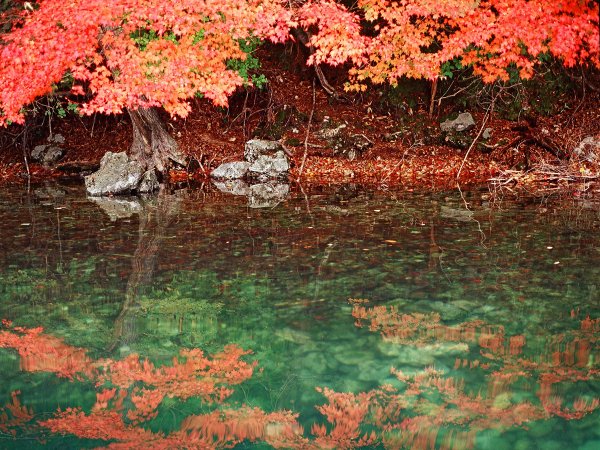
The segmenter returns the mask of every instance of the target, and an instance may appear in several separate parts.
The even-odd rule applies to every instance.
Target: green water
[[[490,197],[487,191],[438,194],[371,192],[351,187],[296,192],[274,208],[250,209],[246,199],[209,190],[184,190],[140,200],[88,200],[80,187],[50,185],[24,188],[2,188],[0,194],[0,318],[6,319],[0,334],[0,448],[219,448],[237,444],[237,448],[362,448],[600,449],[600,203],[581,200],[529,199],[518,202]],[[165,367],[185,365],[200,356],[179,356],[182,349],[201,349],[209,360],[231,344],[252,353],[232,357],[232,369],[198,370],[187,385],[178,384],[190,371],[157,380]],[[146,379],[129,367],[120,381],[117,374],[125,361],[151,361]],[[142,389],[162,395],[140,418]],[[115,386],[118,391],[103,403],[96,396]],[[218,399],[215,389],[232,389]]]

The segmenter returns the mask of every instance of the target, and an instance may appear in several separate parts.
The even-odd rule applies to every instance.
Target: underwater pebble
[[[504,392],[495,397],[493,403],[493,408],[503,410],[509,408],[512,404],[512,393],[508,392]]]
[[[480,450],[514,450],[515,447],[503,436],[499,430],[485,430],[477,435],[476,444],[476,448]]]
[[[409,347],[404,347],[402,352],[399,356],[397,365],[400,366],[400,363],[416,366],[429,366],[434,364],[435,358],[430,353],[426,352],[423,348]]]
[[[529,434],[537,438],[543,437],[547,435],[552,433],[554,425],[553,421],[548,420],[546,421],[539,421],[532,425],[529,431]],[[544,449],[547,442],[544,438]]]
[[[374,381],[378,382],[389,374],[389,367],[383,362],[379,363],[376,361],[370,360],[372,361],[365,361],[358,365],[357,379],[363,381]]]
[[[398,357],[403,351],[402,347],[398,345],[383,341],[378,343],[377,347],[380,353],[385,356],[390,357]]]
[[[319,351],[315,351],[304,354],[301,358],[302,364],[306,368],[313,373],[320,373],[324,372],[327,366],[327,360],[323,354]]]
[[[461,300],[454,300],[451,302],[453,306],[460,309],[464,311],[472,311],[477,308],[478,304],[475,302],[467,300]]]
[[[458,318],[464,314],[464,311],[458,307],[452,302],[447,303],[439,301],[429,302],[428,304],[431,310],[438,312],[443,320],[453,320]]]
[[[537,448],[545,450],[562,450],[570,448],[574,448],[567,445],[566,446],[564,442],[559,442],[550,440],[546,438],[542,441],[539,441],[536,446],[535,444],[533,448]],[[596,449],[600,448],[600,447],[595,447]]]
[[[366,360],[373,358],[370,354],[350,349],[345,351],[335,352],[334,357],[339,363],[346,365],[358,365]]]
[[[529,450],[535,447],[535,446],[532,440],[526,438],[522,438],[517,441],[514,446],[514,450]]]

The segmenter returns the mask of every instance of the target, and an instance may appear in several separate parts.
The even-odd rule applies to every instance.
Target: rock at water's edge
[[[140,185],[145,174],[144,170],[138,162],[129,160],[129,158],[125,152],[114,153],[108,151],[103,157],[100,163],[100,169],[92,174],[85,177],[85,183],[88,194],[92,196],[99,196],[111,194],[126,194],[140,189]],[[158,187],[150,182],[149,184],[145,183],[143,187],[145,190],[151,186]]]
[[[260,155],[249,168],[250,176],[265,180],[271,178],[282,178],[286,177],[290,167],[289,162],[283,151],[278,151],[272,156],[264,155]]]
[[[155,170],[147,170],[142,176],[142,178],[137,188],[137,193],[150,193],[158,190],[160,186]]]
[[[229,180],[236,179],[240,179],[245,177],[251,164],[248,162],[237,161],[233,162],[224,163],[219,166],[210,173],[211,177],[217,179]]]

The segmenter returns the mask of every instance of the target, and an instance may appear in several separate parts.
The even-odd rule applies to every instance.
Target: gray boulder
[[[230,180],[246,178],[246,177],[253,178],[263,181],[274,178],[285,178],[289,170],[290,166],[288,159],[285,154],[282,146],[279,142],[257,139],[246,141],[244,155],[246,161],[231,162],[222,164],[211,172],[211,177],[218,180]]]
[[[89,195],[94,196],[99,196],[111,194],[127,194],[133,192],[149,192],[158,188],[158,183],[154,174],[146,172],[139,162],[131,160],[125,152],[115,153],[107,152],[103,157],[100,163],[100,169],[92,174],[85,177],[85,184]]]
[[[277,152],[284,150],[280,142],[276,141],[272,141],[259,139],[253,139],[246,142],[244,152],[244,158],[248,163],[253,163],[261,156],[271,156]]]
[[[322,127],[317,133],[320,138],[328,140],[337,138],[341,136],[344,132],[347,126],[346,124],[341,124],[336,127],[331,127],[330,121],[326,121]]]
[[[452,120],[447,120],[441,123],[440,126],[441,130],[445,132],[449,132],[453,131],[460,132],[467,131],[471,129],[475,126],[475,121],[470,113],[460,113],[456,119]]]
[[[276,206],[288,196],[290,187],[285,183],[260,183],[258,184],[251,185],[249,189],[248,200],[249,207],[254,208],[265,208],[269,207],[271,208]]]
[[[48,142],[56,144],[63,144],[66,142],[65,137],[61,134],[55,134],[48,137]]]
[[[329,117],[325,117],[320,129],[317,133],[317,136],[327,141],[333,152],[333,156],[342,156],[350,160],[354,160],[372,146],[373,142],[364,134],[350,134],[346,124],[336,124],[331,121]]]
[[[247,174],[248,170],[251,165],[249,162],[236,161],[236,162],[223,163],[211,172],[211,177],[217,179],[228,180],[239,179],[244,178]]]
[[[249,176],[264,180],[276,178],[286,178],[290,168],[289,161],[282,150],[275,152],[272,156],[266,155],[261,155],[249,166]]]
[[[45,144],[41,145],[35,146],[31,153],[31,157],[33,161],[39,162],[45,166],[50,166],[59,161],[65,154],[65,150],[61,148],[54,145]]]
[[[65,144],[65,139],[63,135],[59,134],[55,134],[48,137],[46,141],[50,144],[46,144],[35,146],[31,153],[31,159],[36,162],[38,162],[45,166],[51,166],[63,158],[66,152],[66,151],[58,145]]]

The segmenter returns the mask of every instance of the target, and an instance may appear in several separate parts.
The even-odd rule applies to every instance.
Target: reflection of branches
[[[388,429],[402,432],[395,438],[393,447],[404,445],[413,448],[433,448],[442,427],[452,425],[469,426],[471,433],[484,429],[514,426],[554,416],[570,420],[578,419],[600,408],[600,398],[578,397],[569,404],[553,393],[552,386],[557,383],[569,383],[600,378],[600,368],[589,362],[598,360],[597,352],[599,343],[600,319],[584,318],[580,323],[580,329],[552,337],[545,353],[531,357],[525,356],[526,338],[522,335],[506,336],[504,327],[488,325],[481,321],[467,322],[451,326],[443,324],[438,314],[403,314],[392,307],[379,306],[367,307],[364,300],[351,300],[357,327],[367,323],[371,331],[379,332],[386,341],[407,345],[422,346],[428,343],[455,342],[478,345],[483,362],[478,359],[456,358],[454,369],[464,368],[488,370],[495,366],[495,371],[488,374],[489,385],[488,396],[466,394],[459,378],[447,377],[431,368],[411,377],[392,369],[398,380],[406,384],[403,391],[385,387],[386,405],[376,407],[389,411],[391,403],[413,412],[398,425],[390,423]],[[510,385],[529,377],[537,378],[539,404],[513,401]],[[474,442],[474,436],[467,439],[469,448]],[[433,389],[435,397],[424,395]],[[443,401],[431,401],[439,395]]]
[[[240,359],[249,352],[230,346],[209,358],[199,350],[182,350],[169,366],[159,367],[134,355],[119,361],[90,359],[83,349],[71,347],[37,329],[14,327],[6,320],[0,333],[0,348],[15,348],[23,361],[34,356],[48,362],[53,354],[58,356],[55,364],[22,365],[23,370],[50,371],[68,379],[87,378],[97,386],[96,402],[89,412],[77,407],[57,411],[51,418],[31,424],[35,419],[32,412],[20,403],[17,393],[13,393],[10,404],[0,409],[0,432],[15,433],[24,426],[42,427],[55,433],[105,441],[109,449],[199,449],[230,448],[242,442],[263,442],[275,448],[314,450],[325,448],[350,449],[383,445],[388,448],[432,449],[467,449],[473,447],[478,432],[490,429],[502,430],[553,417],[578,420],[600,408],[600,399],[582,396],[567,402],[552,393],[552,384],[594,379],[600,376],[600,370],[588,361],[595,361],[600,329],[600,319],[583,318],[579,328],[550,338],[547,356],[526,357],[526,339],[523,335],[506,336],[504,327],[473,321],[451,326],[443,324],[439,315],[406,314],[384,307],[368,307],[365,300],[353,300],[353,314],[359,326],[369,321],[371,330],[380,332],[387,339],[407,345],[420,345],[426,342],[463,342],[465,346],[478,345],[485,364],[458,357],[454,369],[465,368],[487,370],[489,384],[487,392],[470,390],[461,378],[450,376],[432,367],[410,374],[391,368],[396,380],[395,386],[387,384],[362,393],[340,393],[327,388],[319,389],[328,402],[317,407],[326,423],[314,423],[308,437],[298,422],[298,415],[289,411],[266,412],[261,409],[224,403],[232,389],[252,376],[254,365]],[[178,429],[168,434],[142,426],[157,416],[165,397],[187,398],[196,397],[219,406],[207,413],[185,417]],[[510,388],[517,380],[536,375],[540,384],[537,401],[521,399],[512,395]]]
[[[23,426],[33,418],[33,413],[31,409],[21,404],[20,400],[18,397],[20,391],[15,391],[11,393],[11,401],[3,407],[0,407],[0,433],[9,434],[15,437],[17,429]]]

